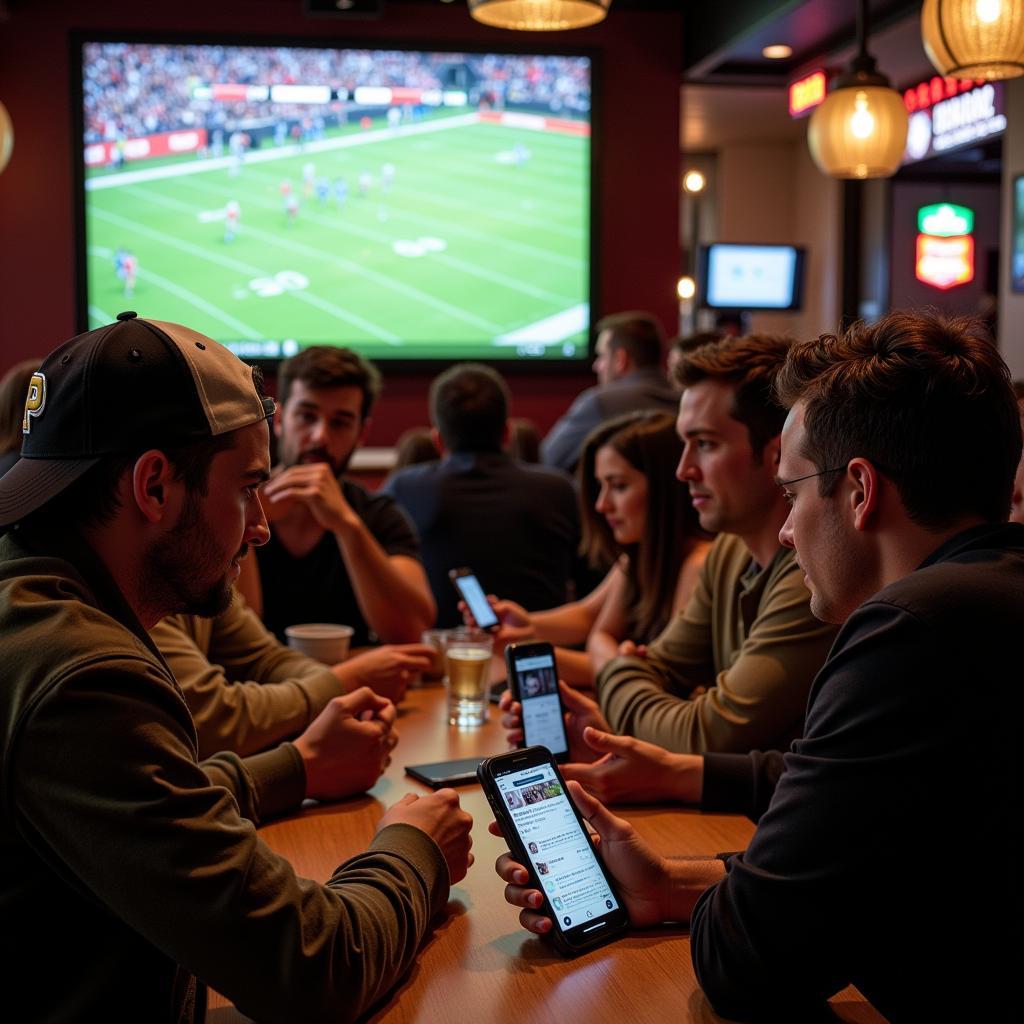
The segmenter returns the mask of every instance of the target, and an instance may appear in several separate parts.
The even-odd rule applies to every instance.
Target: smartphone
[[[462,759],[442,762],[406,766],[406,774],[424,783],[434,789],[469,784],[477,781],[477,769],[481,760],[480,756]]]
[[[571,799],[556,764],[547,748],[534,746],[484,759],[477,770],[478,777],[513,857],[530,871],[530,885],[543,892],[544,902],[541,911],[552,918],[554,926],[549,933],[559,950],[567,954],[577,953],[615,938],[629,927],[628,914],[591,841],[583,821]]]
[[[525,746],[541,745],[550,749],[557,763],[565,763],[569,757],[569,745],[565,727],[564,710],[558,688],[558,678],[554,650],[551,644],[544,642],[510,643],[505,650],[508,683],[514,699],[521,704]]]
[[[479,628],[484,630],[491,631],[497,630],[500,625],[500,621],[490,604],[482,587],[471,569],[467,567],[462,567],[449,570],[449,577],[472,614]]]

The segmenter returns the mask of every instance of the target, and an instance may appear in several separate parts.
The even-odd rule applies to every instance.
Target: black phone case
[[[624,904],[597,850],[595,852],[602,872],[626,918],[620,926],[613,926],[596,938],[581,945],[570,944],[555,921],[557,915],[535,870],[531,859],[506,811],[500,792],[489,771],[489,764],[497,758],[487,758],[481,762],[477,770],[477,776],[491,809],[514,858],[527,869],[530,877],[529,885],[542,893],[544,901],[540,911],[553,920],[553,926],[546,936],[563,955],[571,957],[590,951],[616,939],[628,930],[629,923]],[[577,817],[585,834],[592,843],[585,823],[580,820],[577,809]],[[564,788],[566,784],[559,771],[558,778]]]

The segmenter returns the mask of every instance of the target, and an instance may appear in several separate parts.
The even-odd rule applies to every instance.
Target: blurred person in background
[[[679,395],[669,385],[662,371],[664,335],[659,322],[648,313],[633,311],[607,316],[598,321],[593,370],[598,379],[598,384],[579,395],[567,411],[553,426],[541,444],[541,462],[571,472],[577,464],[584,442],[591,431],[607,419],[630,412],[648,410],[675,413]]]
[[[409,514],[421,538],[423,561],[438,608],[438,626],[451,627],[461,622],[457,594],[449,578],[449,569],[471,567],[485,590],[504,593],[531,607],[548,607],[564,603],[574,575],[579,534],[576,496],[569,477],[557,470],[516,461],[503,450],[507,440],[509,395],[506,383],[497,371],[481,364],[465,363],[453,366],[435,378],[430,387],[430,413],[437,445],[445,452],[441,461],[409,467],[391,477],[383,489]]]

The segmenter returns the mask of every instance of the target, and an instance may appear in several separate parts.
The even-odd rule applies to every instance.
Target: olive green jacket
[[[408,970],[430,919],[448,897],[449,881],[443,856],[427,835],[404,824],[382,829],[366,852],[341,865],[325,886],[300,877],[261,841],[255,829],[265,817],[298,807],[305,787],[300,758],[290,743],[246,760],[227,752],[200,764],[192,719],[175,680],[111,577],[96,557],[73,539],[33,536],[19,528],[0,538],[0,957],[6,979],[5,1016],[12,1020],[189,1021],[202,1015],[206,982],[227,996],[247,1015],[266,1021],[349,1021],[379,999]]]

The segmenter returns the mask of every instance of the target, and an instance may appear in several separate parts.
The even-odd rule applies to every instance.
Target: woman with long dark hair
[[[530,613],[512,601],[492,600],[503,625],[495,638],[498,645],[532,637],[559,645],[558,666],[561,678],[576,686],[592,685],[596,674],[617,652],[618,645],[627,638],[641,645],[655,638],[689,600],[708,549],[708,537],[701,530],[687,487],[674,476],[682,451],[672,416],[664,413],[641,413],[606,421],[588,436],[578,468],[583,533],[581,549],[593,565],[612,565],[602,582],[588,596],[557,608]]]

